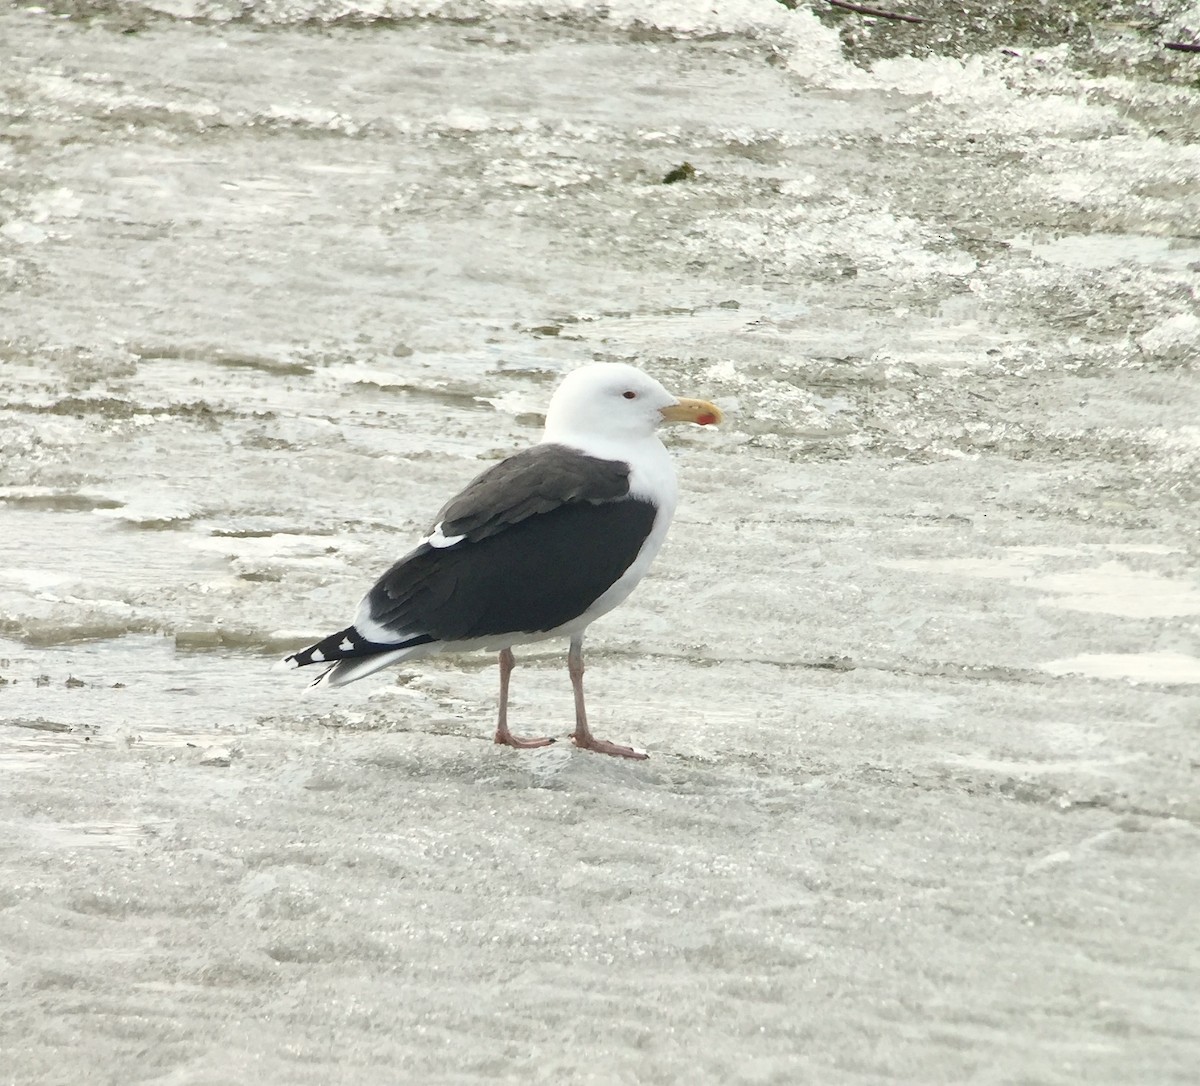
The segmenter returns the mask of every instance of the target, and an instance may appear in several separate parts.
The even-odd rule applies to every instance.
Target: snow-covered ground
[[[1152,73],[1136,24],[1096,36],[1102,71],[1067,47],[1002,40],[971,54],[856,55],[855,32],[773,2],[289,4],[167,1],[0,11],[0,928],[0,1083],[1193,1083],[1200,1060],[1200,364],[1200,94],[1186,53]],[[635,597],[592,629],[588,699],[596,733],[650,749],[649,763],[493,748],[494,660],[439,658],[318,696],[273,659],[336,627],[453,490],[492,460],[534,439],[557,375],[590,359],[635,361],[681,394],[716,399],[730,415],[720,431],[671,432],[684,498],[667,548]],[[521,653],[512,691],[515,729],[568,733],[572,709],[563,645]],[[1200,12],[1176,3],[1178,38]]]

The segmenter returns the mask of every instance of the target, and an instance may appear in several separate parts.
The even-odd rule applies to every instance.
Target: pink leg
[[[554,738],[525,738],[516,736],[509,731],[507,721],[507,706],[510,674],[515,666],[515,659],[510,649],[506,648],[499,653],[500,684],[498,721],[494,741],[497,745],[506,745],[520,749],[537,748],[547,746],[555,742]]]
[[[577,635],[571,639],[568,660],[568,665],[574,693],[576,716],[576,727],[572,737],[576,747],[615,756],[638,760],[648,759],[648,754],[633,747],[620,745],[604,740],[597,739],[592,735],[587,722],[582,682],[584,670],[582,654],[582,635]]]

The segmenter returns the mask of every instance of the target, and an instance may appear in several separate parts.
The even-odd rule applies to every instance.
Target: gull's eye
[[[637,393],[631,390],[627,390],[622,394],[625,399],[631,400],[637,398]]]

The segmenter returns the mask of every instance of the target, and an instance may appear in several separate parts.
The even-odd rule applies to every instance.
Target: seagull
[[[624,758],[646,759],[645,751],[594,737],[588,725],[583,692],[583,638],[588,625],[623,602],[643,578],[665,539],[679,493],[673,463],[655,430],[663,423],[719,424],[722,412],[708,401],[676,397],[643,371],[623,363],[598,363],[577,368],[562,380],[549,402],[542,440],[485,470],[447,503],[416,547],[392,565],[362,599],[351,625],[284,659],[289,667],[328,664],[312,685],[340,687],[396,663],[438,653],[483,650],[499,653],[499,708],[494,743],[522,749],[545,747],[555,739],[520,737],[509,730],[507,702],[516,646],[552,638],[569,638],[568,669],[574,693],[576,748]]]

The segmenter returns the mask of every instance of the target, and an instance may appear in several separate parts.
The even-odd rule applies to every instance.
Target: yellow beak
[[[680,398],[677,403],[660,409],[660,413],[665,420],[671,422],[688,422],[704,425],[719,424],[724,416],[718,407],[707,401],[696,399]]]

